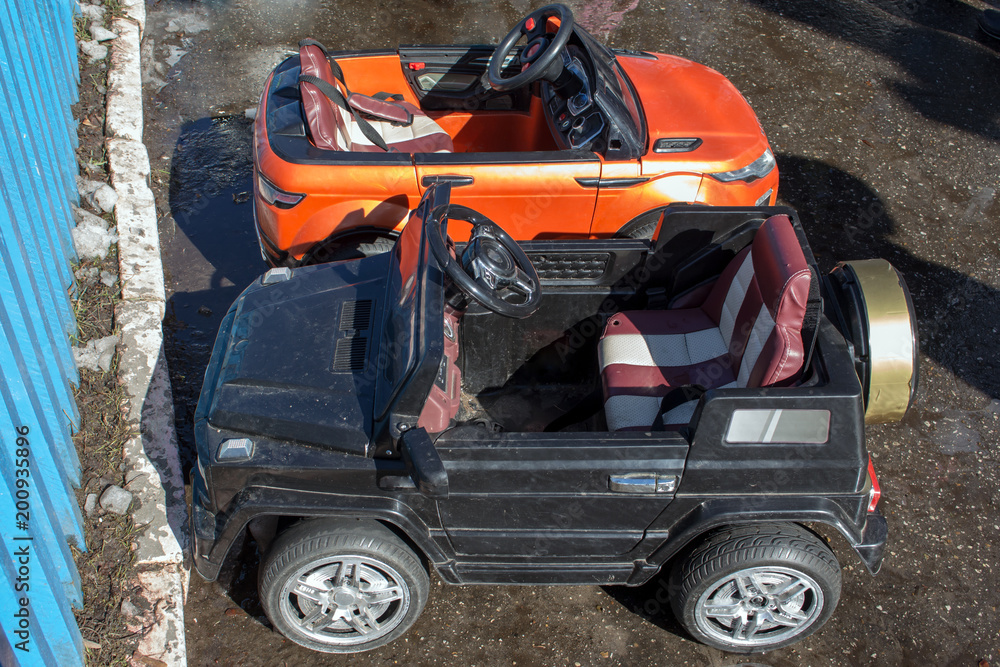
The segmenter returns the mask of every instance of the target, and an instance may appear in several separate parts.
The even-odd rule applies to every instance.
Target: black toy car
[[[788,645],[816,632],[831,615],[840,596],[840,565],[828,545],[804,524],[828,524],[842,533],[872,573],[879,569],[888,532],[877,507],[880,492],[865,444],[864,422],[901,418],[917,389],[915,318],[902,276],[881,259],[843,264],[822,278],[794,212],[786,208],[663,208],[654,241],[623,239],[514,242],[500,227],[469,208],[449,204],[450,187],[444,183],[428,190],[391,252],[364,259],[293,269],[272,269],[243,293],[224,319],[206,376],[195,424],[198,455],[193,494],[194,564],[203,577],[214,580],[235,538],[248,527],[263,550],[259,592],[268,617],[290,640],[322,652],[356,652],[389,643],[410,628],[427,601],[429,567],[451,584],[642,584],[662,570],[670,574],[673,612],[691,635],[707,644],[734,652],[756,652]],[[448,240],[447,225],[473,223],[469,244],[457,247]]]

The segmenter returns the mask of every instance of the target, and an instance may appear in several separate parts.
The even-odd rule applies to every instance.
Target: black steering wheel
[[[445,272],[458,286],[461,291],[495,313],[513,318],[525,318],[534,313],[540,305],[541,291],[538,275],[530,260],[515,240],[498,225],[485,216],[465,206],[445,204],[433,210],[426,223],[425,231],[433,255]],[[474,227],[460,263],[449,250],[446,227],[449,217],[470,222]],[[518,298],[518,302],[507,301],[505,297],[512,295]]]
[[[543,79],[553,83],[563,71],[562,54],[573,31],[574,21],[572,11],[564,4],[551,4],[534,11],[517,24],[498,46],[491,57],[487,71],[489,84],[495,90],[503,92],[511,91],[525,86],[537,80]],[[507,55],[522,36],[526,36],[528,43],[521,52],[522,71],[518,74],[505,78],[501,71]],[[555,35],[551,37],[547,34],[547,19],[558,16],[560,25]]]

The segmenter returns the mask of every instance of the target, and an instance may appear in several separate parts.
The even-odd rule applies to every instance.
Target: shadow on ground
[[[977,25],[978,10],[965,3],[954,0],[943,2],[883,0],[861,3],[844,0],[749,0],[752,4],[789,19],[795,20],[829,36],[868,50],[893,61],[905,75],[886,82],[912,109],[925,117],[987,138],[1000,139],[1000,106],[996,92],[1000,83],[1000,42],[985,35]]]
[[[171,261],[172,281],[180,286],[197,285],[200,289],[176,290],[168,300],[165,324],[170,333],[165,339],[176,408],[176,426],[181,447],[181,458],[186,471],[194,461],[192,423],[203,376],[220,323],[229,307],[248,284],[266,270],[259,251],[254,229],[252,206],[252,160],[251,121],[236,115],[195,120],[183,126],[172,156],[169,191],[170,212],[178,230],[187,240],[173,251],[186,255],[184,261]]]
[[[903,272],[917,311],[922,352],[965,382],[993,398],[1000,398],[1000,377],[996,359],[982,351],[992,349],[1000,322],[1000,293],[994,288],[951,268],[918,257],[893,240],[897,225],[888,211],[888,204],[866,183],[843,171],[818,161],[794,155],[778,155],[781,174],[780,198],[797,210],[822,270],[829,271],[840,260],[885,258]],[[941,222],[941,243],[953,243],[946,235],[964,232],[982,235],[986,230],[977,229],[979,222],[1000,216],[1000,204],[991,196],[982,206],[970,205],[960,219]],[[996,244],[991,243],[993,253],[1000,258]]]

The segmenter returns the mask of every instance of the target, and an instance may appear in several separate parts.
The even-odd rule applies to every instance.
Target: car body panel
[[[591,59],[590,75],[602,84],[593,96],[605,119],[606,133],[621,131],[620,145],[593,151],[570,149],[557,127],[556,101],[547,85],[505,94],[481,88],[481,80],[492,46],[403,46],[394,52],[334,54],[352,91],[367,94],[392,92],[419,106],[449,134],[456,150],[449,154],[352,153],[320,150],[310,145],[294,95],[297,82],[297,55],[280,64],[267,80],[254,127],[254,170],[282,191],[306,195],[296,206],[280,208],[266,202],[255,185],[255,216],[264,256],[272,264],[296,265],[310,261],[309,252],[321,243],[349,242],[354,231],[378,229],[397,233],[429,184],[445,179],[454,181],[453,202],[473,207],[505,226],[515,239],[605,238],[626,232],[631,222],[650,208],[672,202],[743,206],[776,201],[778,169],[752,182],[718,182],[705,175],[746,167],[768,149],[767,137],[745,99],[724,76],[706,67],[674,56],[636,52],[611,52],[577,26],[575,51]],[[698,138],[699,146],[689,152],[655,152],[657,138]],[[442,89],[421,87],[445,76],[464,77]],[[456,241],[466,240],[461,230],[456,230]]]
[[[447,205],[450,185],[432,187],[391,252],[364,259],[293,269],[285,281],[264,277],[246,290],[227,315],[215,345],[195,419],[198,459],[193,486],[194,565],[204,577],[214,578],[238,532],[254,518],[335,516],[374,519],[394,526],[415,543],[448,583],[642,584],[694,539],[717,526],[772,521],[826,523],[840,531],[872,572],[879,568],[886,535],[884,518],[870,506],[872,486],[864,437],[862,386],[854,371],[852,347],[832,321],[820,312],[815,354],[799,386],[706,391],[686,430],[610,433],[599,424],[551,433],[523,413],[533,409],[535,385],[551,382],[556,402],[585,391],[596,375],[596,339],[608,314],[645,305],[655,284],[679,294],[710,277],[752,239],[756,227],[772,214],[789,215],[810,265],[816,265],[796,216],[790,209],[660,208],[649,213],[661,219],[654,243],[630,239],[529,241],[521,244],[538,265],[545,290],[537,316],[515,321],[470,306],[455,332],[461,352],[446,346],[447,321],[457,321],[448,304],[447,280],[426,246],[431,212]],[[815,444],[733,444],[724,436],[737,409],[826,410],[831,414],[825,442]],[[441,369],[457,364],[461,371],[463,418],[428,430],[419,423],[428,396],[441,382]],[[331,381],[338,338],[361,335],[369,340],[361,362]],[[246,460],[218,460],[221,444],[232,438],[252,438],[256,449]],[[240,394],[259,386],[287,390],[269,395],[269,405],[249,399],[240,410]],[[622,491],[622,475],[663,480],[663,487]],[[366,297],[376,301],[364,326],[344,311]],[[260,417],[281,414],[286,405],[295,406],[296,429]],[[407,441],[423,443],[422,460],[409,453]],[[309,406],[294,397],[308,390],[314,399]],[[288,344],[266,354],[281,335]],[[340,393],[339,386],[353,386],[356,397]],[[504,399],[522,407],[504,412]]]

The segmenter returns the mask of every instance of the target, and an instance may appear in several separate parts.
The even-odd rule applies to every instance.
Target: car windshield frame
[[[374,410],[374,421],[389,420],[393,437],[397,437],[399,424],[415,425],[444,355],[444,316],[445,300],[444,273],[431,251],[427,234],[435,223],[431,213],[450,202],[450,185],[446,183],[429,188],[403,229],[391,253],[388,270],[383,324],[375,357],[376,376]]]
[[[603,44],[586,31],[578,26],[573,31],[585,50],[590,56],[595,79],[593,94],[596,103],[621,133],[621,147],[606,149],[605,158],[616,160],[638,159],[646,153],[647,135],[646,122],[640,99],[635,88],[624,70],[617,61],[615,52]],[[633,101],[636,116],[633,115],[625,99],[626,94]]]

